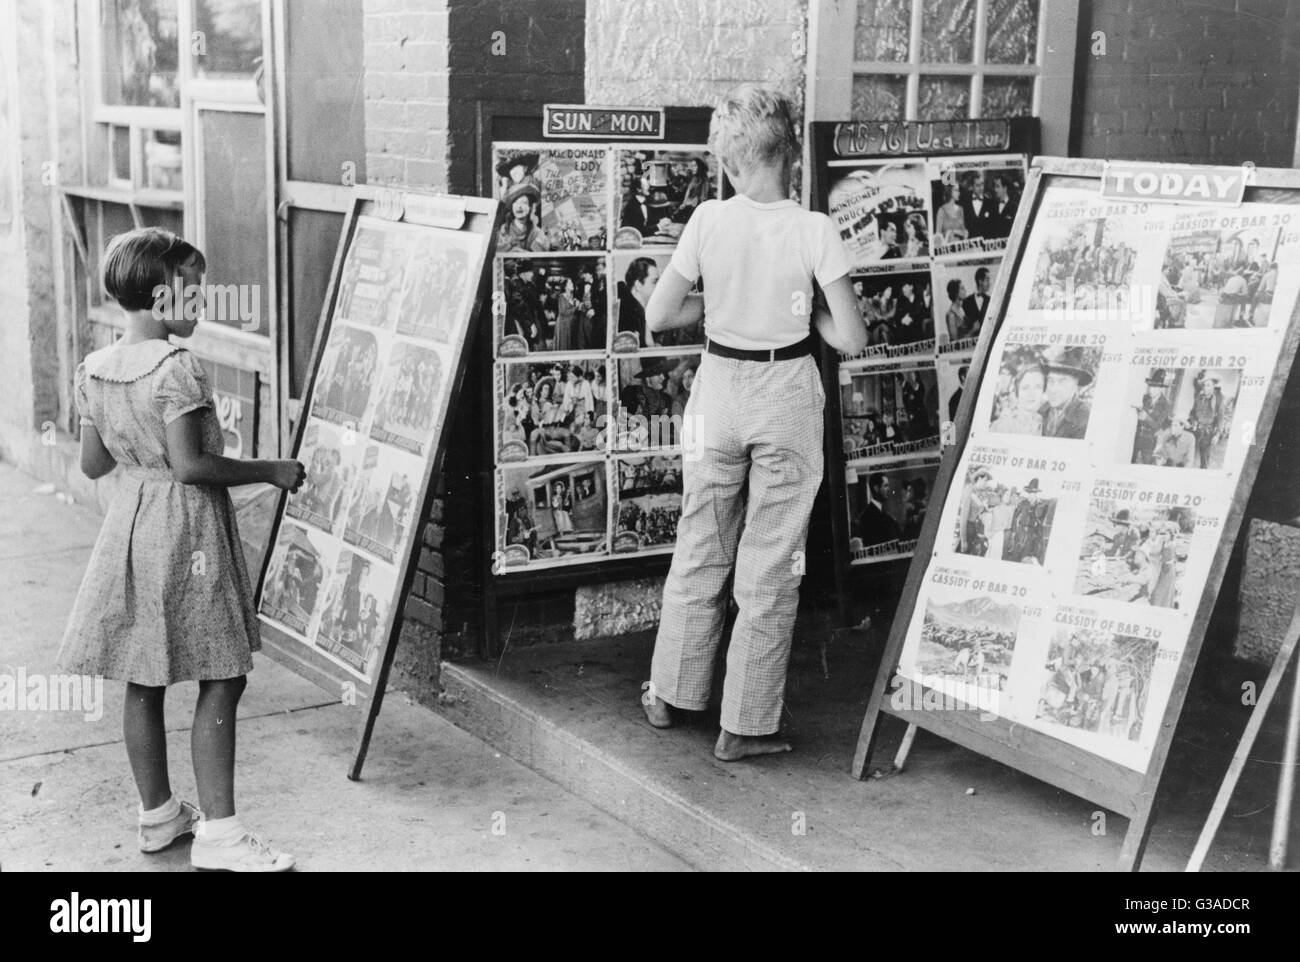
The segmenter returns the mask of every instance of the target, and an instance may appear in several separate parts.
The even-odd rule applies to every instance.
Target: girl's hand
[[[270,483],[281,489],[294,493],[298,491],[305,479],[305,467],[301,462],[294,460],[271,460],[271,474]]]

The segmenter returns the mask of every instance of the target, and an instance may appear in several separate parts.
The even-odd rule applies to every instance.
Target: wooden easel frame
[[[1024,259],[1027,239],[1049,179],[1065,180],[1069,186],[1097,186],[1104,171],[1103,161],[1039,157],[1030,167],[1021,209],[1009,241],[1006,262],[992,291],[988,314],[995,322],[985,324],[966,383],[978,387],[964,392],[955,423],[955,451],[945,451],[928,512],[863,721],[851,768],[854,777],[862,779],[875,746],[882,713],[892,715],[1129,818],[1119,860],[1122,870],[1137,871],[1148,841],[1156,792],[1175,729],[1255,479],[1300,342],[1300,301],[1292,311],[1256,426],[1256,441],[1246,456],[1220,535],[1220,542],[1200,599],[1146,772],[1136,771],[1004,718],[981,720],[981,712],[901,710],[890,704],[885,692],[895,674],[922,584],[938,538],[941,517],[969,434],[995,338],[1005,319],[1008,293]],[[1300,201],[1300,170],[1257,169],[1245,202]],[[899,676],[903,704],[920,706],[927,688]]]

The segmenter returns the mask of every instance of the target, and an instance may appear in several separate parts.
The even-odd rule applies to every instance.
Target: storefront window
[[[182,170],[181,135],[178,131],[162,130],[143,130],[141,134],[143,141],[142,153],[143,167],[142,186],[154,190],[183,191]]]
[[[916,118],[921,120],[958,119],[970,116],[970,98],[971,80],[970,76],[921,76],[919,83]]]
[[[889,118],[902,116],[905,108],[908,79],[906,75],[893,75],[878,74],[854,76],[852,92],[852,116],[856,118]]]
[[[179,53],[177,0],[102,0],[102,96],[105,104],[117,106],[176,108],[180,106],[179,85]]]
[[[854,36],[855,59],[861,61],[893,62],[902,63],[909,59],[912,0],[859,0]]]
[[[983,106],[979,113],[983,116],[1031,116],[1033,111],[1034,82],[1032,78],[1014,78],[990,77],[984,79],[983,90]]]
[[[132,181],[131,152],[131,128],[126,126],[110,126],[110,181],[116,185],[130,188]]]
[[[926,63],[971,63],[973,59],[977,3],[973,0],[922,0],[921,62]]]
[[[260,66],[262,55],[262,12],[260,0],[194,0],[194,22],[196,33],[194,67],[196,78],[237,78],[252,77]]]
[[[986,64],[1006,64],[1031,65],[1036,62],[1039,30],[1039,0],[988,0]]]

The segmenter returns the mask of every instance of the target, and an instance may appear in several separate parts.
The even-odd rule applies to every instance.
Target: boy
[[[688,222],[646,308],[646,327],[653,333],[704,322],[707,347],[684,414],[685,457],[682,509],[671,570],[666,583],[651,676],[641,703],[654,728],[671,727],[674,709],[702,711],[708,704],[714,658],[720,641],[729,579],[740,610],[729,646],[717,758],[726,761],[791,749],[777,738],[810,510],[823,473],[823,385],[813,355],[810,321],[830,346],[851,356],[863,350],[868,337],[849,280],[850,258],[828,216],[804,210],[789,198],[791,167],[800,150],[791,105],[783,95],[756,85],[741,85],[715,109],[709,138],[738,194],[726,201],[706,200]],[[814,278],[824,292],[826,305],[813,310]],[[701,276],[707,296],[690,293]]]

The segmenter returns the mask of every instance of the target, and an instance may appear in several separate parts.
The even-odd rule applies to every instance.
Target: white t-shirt
[[[761,204],[739,194],[724,201],[711,199],[700,205],[685,227],[670,263],[688,282],[703,277],[706,336],[722,345],[743,350],[769,350],[799,342],[809,334],[813,277],[823,287],[850,272],[851,259],[828,215],[803,209],[791,199]]]

